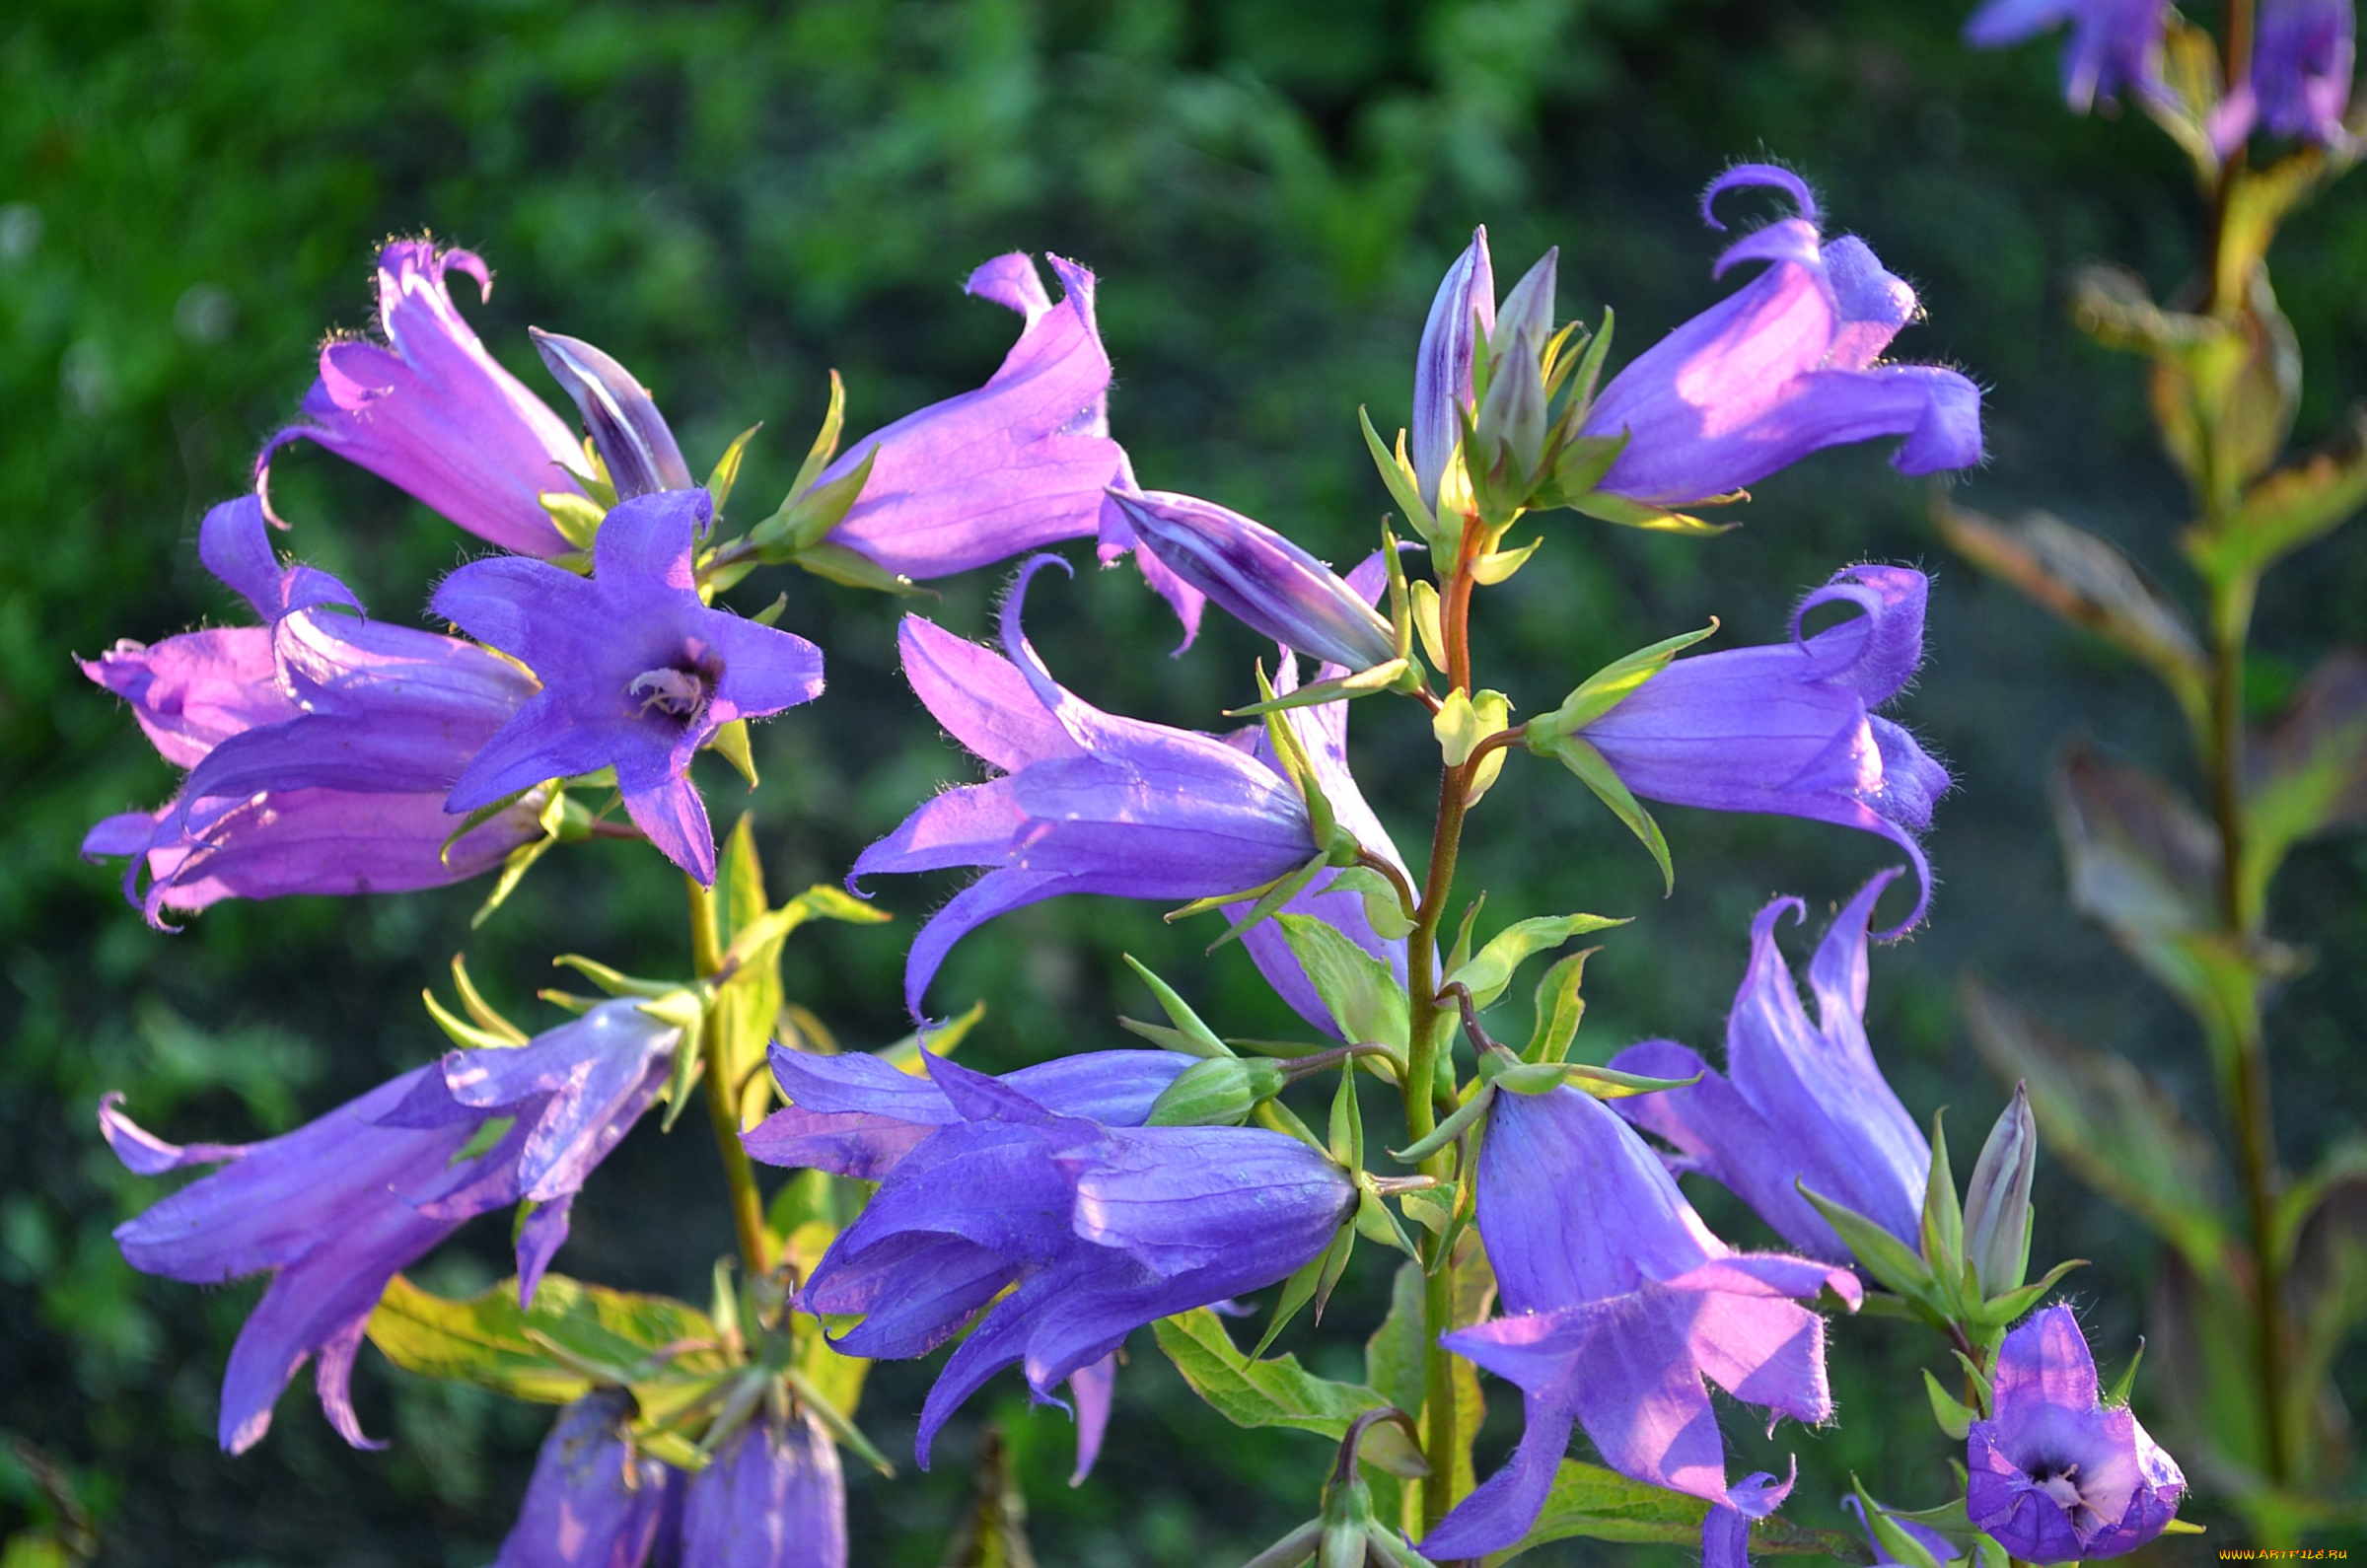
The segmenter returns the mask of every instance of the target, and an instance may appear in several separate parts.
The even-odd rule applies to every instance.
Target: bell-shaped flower
[[[1627,439],[1596,489],[1647,505],[1677,508],[1730,494],[1822,449],[1888,437],[1903,437],[1893,463],[1903,474],[1921,474],[1968,466],[1982,457],[1978,389],[1962,374],[1942,367],[1880,362],[1893,337],[1920,313],[1912,288],[1885,270],[1870,249],[1854,237],[1823,242],[1813,195],[1797,177],[1769,166],[1746,165],[1722,175],[1702,200],[1705,219],[1718,193],[1742,185],[1773,185],[1792,195],[1800,212],[1738,241],[1717,261],[1717,275],[1749,261],[1768,262],[1765,270],[1720,304],[1673,330],[1605,386],[1580,424],[1581,437]]]
[[[1178,576],[1249,627],[1352,674],[1398,658],[1393,628],[1358,591],[1315,556],[1270,528],[1214,503],[1171,492],[1112,492],[1111,496],[1127,518],[1140,544]]]
[[[2349,140],[2343,119],[2348,108],[2354,65],[2356,15],[2353,0],[2262,0],[2257,13],[2257,29],[2248,86],[2250,103],[2261,126],[2272,136],[2306,139],[2336,147]]]
[[[225,1377],[218,1435],[225,1450],[242,1453],[265,1435],[278,1394],[307,1359],[317,1357],[316,1386],[330,1423],[351,1444],[369,1448],[350,1403],[349,1377],[367,1320],[393,1275],[437,1247],[466,1220],[541,1190],[550,1200],[528,1219],[517,1242],[522,1276],[536,1275],[565,1233],[566,1201],[664,1082],[663,1059],[680,1041],[680,1031],[625,1002],[610,1004],[516,1050],[464,1053],[406,1073],[287,1134],[251,1145],[171,1145],[138,1128],[108,1096],[99,1111],[102,1133],[127,1169],[147,1176],[208,1164],[222,1167],[117,1227],[113,1235],[126,1261],[139,1271],[204,1285],[276,1270],[234,1346]],[[508,1088],[485,1095],[474,1088],[485,1055],[511,1058],[490,1071]],[[619,1070],[653,1079],[645,1092],[609,1093]],[[468,1153],[488,1124],[506,1117],[510,1123],[483,1152]]]
[[[1482,226],[1446,273],[1433,300],[1418,346],[1407,450],[1424,504],[1435,508],[1442,476],[1463,436],[1463,417],[1472,411],[1474,363],[1478,344],[1494,331],[1495,298],[1492,266],[1485,230]]]
[[[1014,251],[977,267],[965,290],[1019,313],[1025,323],[1020,338],[984,387],[916,410],[845,448],[823,473],[821,484],[846,477],[869,459],[873,465],[860,497],[825,540],[855,551],[890,572],[924,581],[984,565],[1053,542],[1095,535],[1103,527],[1106,488],[1117,480],[1125,456],[1107,431],[1106,399],[1112,372],[1094,314],[1095,279],[1089,269],[1049,256],[1065,294],[1055,306],[1030,256]]]
[[[543,686],[477,753],[446,802],[456,813],[475,810],[548,781],[612,767],[628,813],[650,841],[700,883],[713,883],[716,851],[706,807],[687,773],[693,756],[727,722],[765,717],[814,698],[823,689],[822,655],[808,640],[703,604],[692,575],[695,540],[711,521],[712,503],[704,489],[647,495],[618,504],[598,533],[590,580],[540,561],[501,557],[468,562],[445,580],[432,600],[436,611],[533,671]]]
[[[1645,799],[1723,811],[1788,815],[1877,832],[1906,851],[1918,879],[1917,899],[1905,920],[1880,937],[1887,940],[1919,922],[1929,899],[1930,866],[1914,834],[1928,826],[1934,803],[1950,786],[1949,775],[1902,727],[1871,711],[1900,694],[1920,663],[1928,578],[1912,569],[1870,565],[1847,568],[1804,599],[1794,616],[1792,641],[1678,659],[1609,711],[1572,732],[1600,753],[1630,792]],[[1805,616],[1833,603],[1861,612],[1813,635],[1800,633]]]
[[[359,605],[341,583],[323,572],[279,563],[270,547],[260,501],[250,495],[212,509],[201,530],[200,556],[210,571],[246,598],[266,624],[184,633],[150,647],[127,641],[82,667],[87,676],[126,699],[160,755],[190,770],[177,799],[157,811],[114,816],[95,825],[82,846],[86,857],[129,856],[125,894],[159,926],[167,909],[195,911],[223,897],[406,891],[466,880],[497,865],[515,848],[542,837],[538,801],[524,801],[453,838],[465,820],[445,811],[444,798],[479,748],[535,695],[535,682],[513,665],[465,641],[335,612]]]
[[[622,1432],[634,1409],[632,1396],[621,1389],[599,1389],[564,1407],[542,1443],[519,1517],[503,1542],[492,1568],[638,1568],[648,1559],[672,1509],[679,1511],[683,1475],[661,1462],[635,1454]]]
[[[2169,0],[1987,0],[1966,24],[1965,36],[1974,47],[1991,48],[2012,45],[2067,23],[2073,31],[2062,57],[2063,92],[2068,106],[2086,114],[2099,99],[2112,104],[2125,87],[2149,98],[2164,96],[2162,72]]]
[[[1432,1560],[1477,1556],[1510,1547],[1526,1533],[1541,1510],[1575,1424],[1583,1426],[1607,1464],[1633,1478],[1711,1501],[1710,1531],[1733,1524],[1727,1509],[1755,1519],[1773,1511],[1790,1487],[1760,1475],[1729,1486],[1719,1426],[1703,1379],[1776,1415],[1818,1424],[1830,1416],[1823,1319],[1797,1303],[1829,1289],[1854,1307],[1863,1293],[1850,1271],[1785,1254],[1735,1253],[1705,1228],[1656,1155],[1602,1102],[1563,1087],[1542,1096],[1499,1094],[1494,1102],[1476,1172],[1477,1221],[1497,1279],[1505,1317],[1443,1336],[1443,1345],[1522,1389],[1527,1430],[1505,1465],[1446,1517],[1419,1545]]]
[[[2126,1406],[2102,1403],[2092,1352],[2070,1308],[2057,1303],[2037,1313],[2005,1337],[1992,1371],[1993,1418],[1973,1421],[1969,1434],[1967,1510],[1972,1527],[1994,1537],[2015,1559],[2046,1564],[2110,1558],[2127,1553],[2156,1538],[2175,1516],[2187,1483],[2177,1462],[2156,1445]]]
[[[854,1053],[826,1056],[775,1045],[770,1050],[772,1072],[786,1104],[741,1139],[752,1159],[781,1167],[817,1169],[862,1180],[880,1180],[936,1129],[955,1125],[965,1119],[935,1078],[907,1073],[876,1056]],[[999,1081],[1058,1114],[1117,1127],[1142,1127],[1159,1096],[1196,1059],[1179,1051],[1125,1049],[1065,1056],[1007,1074]]]
[[[1853,1254],[1798,1189],[1797,1182],[1870,1219],[1912,1248],[1916,1247],[1931,1150],[1877,1067],[1862,1022],[1868,987],[1868,925],[1881,892],[1900,871],[1875,876],[1837,915],[1810,962],[1809,979],[1820,1011],[1812,1025],[1774,935],[1782,915],[1805,916],[1799,898],[1774,899],[1754,920],[1750,962],[1729,1018],[1723,1075],[1687,1046],[1660,1039],[1627,1048],[1611,1063],[1618,1070],[1657,1078],[1701,1080],[1689,1086],[1615,1101],[1617,1113],[1677,1149],[1674,1170],[1704,1175],[1738,1194],[1784,1239],[1810,1255],[1847,1265]]]
[[[1056,683],[1023,633],[1022,614],[1028,583],[1044,565],[1067,566],[1052,556],[1028,561],[1001,613],[1005,659],[911,616],[898,629],[905,675],[931,715],[1001,777],[939,794],[862,854],[848,879],[968,865],[991,868],[939,910],[918,933],[906,962],[905,1003],[919,1017],[926,986],[958,939],[995,915],[1062,893],[1087,892],[1175,901],[1222,895],[1266,884],[1304,866],[1319,852],[1304,797],[1285,777],[1219,739],[1100,712]]]
[[[937,1127],[892,1167],[865,1211],[833,1244],[805,1287],[800,1306],[819,1315],[864,1315],[864,1321],[833,1340],[846,1354],[898,1360],[927,1354],[978,1319],[943,1371],[924,1404],[915,1452],[925,1467],[933,1438],[953,1411],[999,1370],[1019,1362],[1036,1398],[1109,1357],[1131,1330],[1153,1320],[1271,1285],[1321,1253],[1355,1209],[1356,1188],[1328,1158],[1297,1140],[1253,1127],[1118,1127],[1058,1111],[1011,1084],[930,1057],[930,1077],[961,1119]],[[865,1104],[853,1097],[838,1102],[891,1117],[911,1102],[897,1092]]]
[[[844,1568],[848,1560],[843,1479],[837,1450],[816,1415],[800,1411],[781,1423],[764,1411],[718,1447],[709,1464],[687,1480],[681,1527],[680,1561],[686,1568]]]
[[[491,274],[478,255],[420,240],[395,241],[382,250],[378,264],[378,324],[387,342],[332,338],[321,351],[318,379],[304,400],[301,420],[275,434],[256,461],[259,485],[276,449],[296,440],[312,440],[403,489],[467,532],[515,553],[551,557],[571,549],[538,499],[540,492],[582,493],[568,472],[585,464],[583,450],[560,417],[493,358],[457,309],[448,287],[447,272],[457,269],[476,279],[482,296],[490,296]]]

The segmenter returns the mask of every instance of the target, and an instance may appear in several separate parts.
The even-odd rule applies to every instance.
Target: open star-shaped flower
[[[660,492],[622,502],[606,520],[595,542],[595,574],[588,580],[541,561],[502,557],[471,562],[447,578],[432,602],[436,611],[535,672],[544,688],[488,742],[459,780],[447,804],[455,812],[472,811],[543,781],[612,768],[631,820],[664,854],[704,885],[715,879],[715,846],[706,809],[687,773],[692,756],[728,722],[764,717],[815,698],[823,688],[822,652],[807,640],[704,604],[692,575],[695,540],[713,515],[705,490]]]

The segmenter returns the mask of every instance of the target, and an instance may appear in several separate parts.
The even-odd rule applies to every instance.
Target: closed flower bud
[[[1154,1103],[1145,1126],[1238,1125],[1247,1120],[1257,1105],[1277,1095],[1289,1080],[1285,1066],[1277,1061],[1227,1057],[1199,1061],[1177,1077]]]
[[[619,500],[670,489],[686,491],[694,483],[674,436],[647,390],[611,356],[579,339],[530,328],[538,354],[577,405]]]
[[[2031,1192],[2038,1144],[2037,1131],[2025,1085],[2018,1084],[2013,1100],[1995,1123],[1972,1171],[1965,1214],[1967,1257],[1973,1265],[1981,1291],[1991,1298],[2019,1288],[2025,1277],[2030,1236]]]

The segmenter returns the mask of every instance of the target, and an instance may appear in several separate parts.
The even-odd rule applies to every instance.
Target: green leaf
[[[629,1294],[546,1273],[529,1310],[519,1308],[514,1278],[466,1301],[455,1301],[421,1290],[397,1273],[367,1321],[367,1336],[394,1365],[425,1376],[481,1387],[516,1398],[545,1403],[569,1403],[600,1381],[623,1386],[666,1371],[712,1372],[726,1367],[712,1320],[688,1305],[663,1297]]]
[[[1930,1137],[1931,1152],[1926,1193],[1919,1220],[1924,1259],[1937,1283],[1952,1295],[1964,1272],[1964,1240],[1962,1208],[1951,1167],[1944,1131],[1944,1110],[1934,1113]]]
[[[1586,960],[1600,949],[1591,949],[1557,960],[1542,977],[1535,991],[1536,1021],[1531,1037],[1522,1054],[1524,1060],[1539,1063],[1558,1062],[1565,1059],[1587,1006],[1581,994]]]
[[[1972,1422],[1978,1414],[1946,1391],[1929,1370],[1923,1372],[1933,1417],[1944,1434],[1954,1441],[1961,1442],[1966,1440]]]
[[[1492,1565],[1552,1541],[1578,1537],[1632,1543],[1661,1543],[1697,1549],[1708,1502],[1632,1480],[1609,1468],[1566,1459],[1558,1466],[1542,1509],[1527,1534],[1507,1552],[1487,1559]],[[1753,1553],[1784,1548],[1763,1545],[1754,1530]]]
[[[712,470],[705,488],[709,491],[714,515],[719,518],[723,515],[736,484],[746,451],[753,438],[761,428],[761,421],[742,432],[727,448]]]
[[[1421,499],[1418,480],[1399,454],[1393,454],[1376,431],[1365,408],[1360,404],[1358,416],[1360,427],[1377,469],[1391,495],[1410,523],[1426,537],[1434,536],[1438,526],[1432,511]]]
[[[1714,617],[1700,630],[1671,637],[1625,656],[1596,672],[1574,688],[1555,711],[1532,723],[1529,733],[1534,750],[1542,734],[1567,734],[1592,723],[1612,711],[1668,666],[1677,654],[1716,633],[1721,623]]]
[[[1593,791],[1648,849],[1664,877],[1665,890],[1673,892],[1674,879],[1673,861],[1663,831],[1597,748],[1575,735],[1550,737],[1545,752],[1557,759]]]
[[[2262,908],[2269,883],[2293,844],[2322,831],[2367,820],[2367,656],[2346,648],[2328,657],[2308,676],[2276,724],[2247,750],[2244,854],[2241,869],[2246,906]]]
[[[1361,895],[1367,920],[1379,935],[1388,940],[1401,939],[1412,932],[1415,921],[1405,913],[1396,885],[1369,866],[1358,865],[1340,870],[1327,887],[1328,891],[1353,891]]]
[[[1461,983],[1470,991],[1475,1008],[1487,1008],[1501,997],[1521,963],[1538,953],[1559,945],[1570,937],[1626,923],[1623,918],[1604,917],[1584,913],[1558,917],[1535,917],[1514,923],[1489,940],[1477,955],[1446,976],[1445,985]]]
[[[2039,1303],[2071,1270],[2086,1265],[2086,1259],[2070,1259],[2057,1264],[2039,1279],[1980,1304],[1969,1316],[1972,1320],[1991,1328],[2002,1328],[2010,1324]]]
[[[2045,1030],[2029,1016],[1975,982],[1967,982],[1959,998],[1969,1033],[1982,1057],[2004,1082],[2026,1081],[2046,1150],[2068,1163],[2087,1183],[2146,1222],[2202,1270],[2217,1271],[2226,1235],[2222,1162],[2210,1139],[2188,1121],[2153,1080],[2123,1057],[2091,1049]]]
[[[1624,527],[1702,537],[1715,536],[1739,527],[1739,523],[1713,524],[1696,517],[1599,490],[1590,490],[1567,503],[1574,509],[1596,519]]]
[[[1286,914],[1275,917],[1292,951],[1347,1042],[1381,1042],[1401,1058],[1407,1047],[1409,1021],[1406,994],[1387,966],[1334,928],[1313,916]]]
[[[1159,1320],[1153,1327],[1160,1347],[1197,1394],[1231,1423],[1244,1428],[1287,1427],[1339,1440],[1357,1415],[1395,1403],[1369,1387],[1335,1382],[1305,1372],[1294,1355],[1256,1361],[1240,1353],[1216,1314],[1203,1308]]]
[[[1175,1028],[1172,1033],[1184,1050],[1205,1058],[1232,1057],[1235,1053],[1206,1025],[1186,1002],[1157,974],[1130,955],[1121,955],[1122,959],[1151,989]]]
[[[2205,574],[2221,581],[2259,574],[2277,559],[2330,534],[2367,505],[2367,413],[2360,413],[2333,448],[2311,457],[2300,464],[2269,472],[2251,487],[2226,523],[2215,531],[2196,529],[2184,539],[2189,556]]]

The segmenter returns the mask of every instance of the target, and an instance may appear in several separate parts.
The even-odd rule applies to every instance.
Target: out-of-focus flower
[[[850,878],[967,866],[991,868],[935,914],[915,938],[906,966],[905,1000],[917,1017],[928,982],[958,939],[995,915],[1069,891],[1176,901],[1211,897],[1262,885],[1301,867],[1318,853],[1306,801],[1286,778],[1222,740],[1100,712],[1056,683],[1025,637],[1021,619],[1028,583],[1042,566],[1066,564],[1045,555],[1027,562],[1002,610],[1005,659],[910,616],[898,631],[906,677],[929,711],[976,756],[1004,773],[988,782],[948,791],[922,806],[858,859]]]
[[[463,1053],[407,1073],[287,1134],[251,1145],[171,1145],[138,1128],[108,1095],[99,1110],[102,1133],[127,1169],[149,1176],[204,1165],[223,1166],[116,1228],[113,1238],[132,1268],[191,1283],[214,1284],[268,1270],[276,1276],[241,1331],[226,1372],[219,1425],[221,1446],[242,1453],[264,1436],[279,1392],[308,1358],[317,1358],[316,1386],[331,1425],[356,1447],[371,1447],[352,1410],[348,1383],[367,1319],[394,1275],[440,1244],[468,1218],[517,1202],[532,1190],[550,1194],[517,1239],[522,1280],[538,1272],[565,1233],[566,1206],[587,1173],[628,1128],[664,1081],[663,1058],[679,1044],[681,1031],[618,1001],[515,1050]],[[510,1119],[490,1148],[467,1154],[488,1123]],[[512,1059],[482,1073],[486,1055]]]
[[[466,531],[510,551],[551,557],[571,548],[538,498],[541,492],[582,493],[568,471],[585,465],[584,452],[559,416],[494,359],[453,304],[446,274],[455,268],[478,280],[481,296],[490,294],[491,274],[478,255],[422,239],[395,242],[383,249],[378,261],[378,320],[386,345],[359,339],[331,339],[321,351],[319,377],[304,400],[301,420],[275,434],[257,459],[257,487],[265,481],[271,454],[296,439],[313,441],[402,488]]]
[[[708,1466],[688,1479],[682,1515],[680,1561],[687,1568],[845,1568],[847,1553],[844,1486],[837,1451],[817,1416],[803,1411],[780,1423],[764,1412],[720,1445]]]
[[[649,1556],[683,1477],[660,1461],[634,1454],[621,1431],[633,1411],[632,1395],[621,1390],[599,1389],[564,1407],[540,1448],[523,1507],[492,1568],[639,1568]]]
[[[2015,44],[2066,23],[2073,29],[2062,58],[2063,91],[2068,106],[2078,112],[2087,113],[2098,99],[2113,103],[2124,87],[2151,98],[2163,95],[2162,68],[2169,0],[1988,0],[1966,24],[1965,36],[1975,47],[1992,48]]]
[[[1919,922],[1929,901],[1930,866],[1914,834],[1928,826],[1934,803],[1950,786],[1949,775],[1902,727],[1871,711],[1900,694],[1920,663],[1928,578],[1911,569],[1871,565],[1847,568],[1804,599],[1793,620],[1793,641],[1678,659],[1610,710],[1571,732],[1596,750],[1634,796],[1714,810],[1787,815],[1860,828],[1889,838],[1908,854],[1919,882],[1916,901],[1905,920],[1881,936],[1891,938]],[[1863,612],[1812,636],[1801,636],[1802,619],[1828,603],[1853,606]]]
[[[1704,1549],[1740,1516],[1761,1518],[1779,1505],[1791,1486],[1760,1474],[1729,1487],[1719,1427],[1702,1378],[1774,1414],[1816,1424],[1831,1414],[1821,1318],[1796,1303],[1829,1288],[1854,1307],[1863,1293],[1850,1271],[1783,1254],[1735,1253],[1708,1231],[1644,1142],[1602,1103],[1564,1087],[1541,1096],[1499,1094],[1492,1107],[1475,1174],[1478,1219],[1506,1316],[1445,1336],[1441,1343],[1522,1389],[1527,1431],[1506,1463],[1440,1523],[1419,1545],[1432,1560],[1477,1556],[1511,1546],[1525,1534],[1541,1511],[1574,1424],[1583,1425],[1607,1463],[1630,1477],[1712,1501]]]
[[[2354,0],[2263,0],[2259,9],[2246,108],[2256,109],[2259,123],[2272,136],[2307,139],[2328,145],[2338,145],[2349,139],[2343,120],[2348,107],[2354,65],[2356,16]]]
[[[201,530],[200,554],[209,570],[248,599],[265,625],[184,633],[150,647],[127,641],[82,667],[88,677],[125,698],[160,754],[190,771],[176,799],[157,811],[117,815],[95,825],[82,846],[86,857],[129,856],[125,894],[160,926],[167,910],[196,911],[223,897],[408,891],[472,878],[542,835],[539,801],[523,801],[453,839],[464,819],[445,810],[444,798],[479,748],[535,695],[536,683],[513,665],[465,641],[335,612],[359,605],[337,579],[307,567],[281,565],[271,552],[260,501],[250,495],[212,509]]]
[[[848,1354],[893,1359],[925,1355],[979,1318],[933,1387],[922,1413],[915,1452],[925,1467],[933,1438],[953,1411],[999,1369],[1021,1362],[1035,1397],[1105,1361],[1132,1328],[1271,1284],[1320,1254],[1354,1209],[1357,1189],[1327,1157],[1294,1139],[1251,1127],[1120,1127],[1059,1112],[1011,1084],[930,1057],[930,1079],[961,1119],[935,1129],[893,1166],[864,1213],[834,1243],[808,1282],[800,1306],[819,1315],[862,1314],[865,1320],[834,1340]],[[913,1103],[900,1089],[867,1102],[848,1078],[836,1103],[866,1114],[895,1117]]]
[[[691,575],[695,540],[711,520],[712,503],[704,490],[649,494],[617,505],[599,532],[590,580],[540,561],[499,557],[467,563],[445,580],[432,601],[436,611],[533,671],[543,686],[476,754],[446,802],[456,812],[472,811],[547,781],[613,767],[626,810],[642,832],[677,865],[706,885],[715,879],[715,846],[705,805],[687,773],[693,756],[727,722],[767,716],[815,698],[823,688],[822,654],[809,640],[704,605]]]
[[[1731,1189],[1803,1252],[1837,1263],[1851,1262],[1849,1247],[1797,1190],[1797,1181],[1868,1218],[1911,1247],[1916,1247],[1931,1150],[1879,1071],[1862,1021],[1868,983],[1868,924],[1881,891],[1900,872],[1880,873],[1842,909],[1818,948],[1809,972],[1820,1020],[1812,1026],[1774,936],[1784,913],[1800,919],[1806,908],[1797,897],[1770,901],[1753,923],[1750,963],[1728,1022],[1724,1075],[1684,1044],[1658,1039],[1628,1048],[1612,1061],[1614,1068],[1653,1078],[1684,1079],[1701,1075],[1697,1084],[1613,1102],[1621,1116],[1680,1150],[1675,1169],[1705,1175]]]
[[[2071,1309],[2058,1303],[2036,1314],[2004,1338],[1992,1374],[1994,1418],[1972,1422],[1968,1441],[1968,1511],[1972,1527],[1996,1538],[2015,1558],[2040,1563],[2058,1563],[2122,1556],[2158,1536],[2176,1514],[2186,1483],[2177,1462],[2157,1446],[2125,1406],[2102,1404],[2093,1356]]]
[[[1702,200],[1705,219],[1717,194],[1738,186],[1768,185],[1791,194],[1800,211],[1736,242],[1717,261],[1717,274],[1751,260],[1770,265],[1725,301],[1673,330],[1605,386],[1580,426],[1580,437],[1628,439],[1595,488],[1641,503],[1672,509],[1726,495],[1824,448],[1894,436],[1905,438],[1893,463],[1901,473],[1920,474],[1968,466],[1982,457],[1978,389],[1961,373],[1941,367],[1880,363],[1893,337],[1919,313],[1914,293],[1854,237],[1823,242],[1813,195],[1797,176],[1770,166],[1745,165],[1722,175]]]

